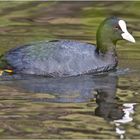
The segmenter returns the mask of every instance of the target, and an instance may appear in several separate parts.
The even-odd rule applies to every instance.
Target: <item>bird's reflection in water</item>
[[[28,93],[36,93],[34,94],[40,93],[45,94],[45,93],[53,95],[56,98],[41,98],[33,99],[33,101],[42,102],[51,102],[70,103],[87,102],[87,103],[91,102],[96,99],[97,107],[94,114],[103,118],[106,120],[110,121],[114,121],[116,126],[116,133],[121,136],[120,137],[120,138],[124,138],[124,136],[125,130],[120,130],[119,126],[124,123],[127,123],[134,120],[130,117],[133,111],[133,104],[128,104],[128,109],[125,109],[126,104],[124,105],[117,102],[116,95],[116,90],[118,78],[118,76],[107,73],[108,74],[94,75],[83,75],[75,77],[61,78],[50,78],[37,76],[19,75],[15,75],[9,79],[9,77],[5,77],[1,78],[0,84],[2,83],[7,84],[10,86],[17,88],[24,91]]]
[[[116,97],[116,89],[118,78],[118,77],[114,75],[110,75],[107,73],[108,74],[92,75],[83,75],[75,77],[59,78],[49,78],[37,76],[33,76],[23,75],[17,78],[17,77],[11,83],[13,87],[14,85],[16,89],[17,88],[26,92],[37,93],[45,93],[53,95],[56,98],[41,98],[33,99],[34,101],[49,102],[66,102],[88,102],[96,99],[96,104],[97,102],[98,106],[95,111],[95,115],[102,117],[108,120],[113,120],[120,119],[123,115],[123,113],[121,105],[118,105],[115,99]]]
[[[109,88],[111,89],[103,89],[97,90],[96,102],[98,105],[98,106],[95,110],[95,115],[102,117],[107,120],[113,121],[111,120],[117,120],[123,117],[124,113],[122,109],[123,109],[123,108],[122,104],[118,104],[116,98],[115,93],[116,89],[115,88],[113,92],[113,89]]]
[[[100,97],[103,98],[102,100],[109,100],[107,99],[103,99],[108,95],[111,99],[112,98],[115,96],[116,90],[117,80],[117,76],[111,76],[107,74],[104,74],[100,75],[95,75],[97,76],[89,75],[83,75],[75,77],[59,78],[50,78],[37,76],[21,75],[14,75],[10,80],[8,79],[9,77],[6,78],[4,82],[9,84],[10,85],[23,91],[29,93],[45,93],[50,94],[54,96],[55,96],[55,98],[50,100],[51,99],[46,99],[47,101],[54,102],[87,102],[95,98],[95,94],[98,92],[99,94],[104,93],[102,94],[107,94],[106,96],[102,97],[104,96]],[[14,80],[11,79],[14,78]]]

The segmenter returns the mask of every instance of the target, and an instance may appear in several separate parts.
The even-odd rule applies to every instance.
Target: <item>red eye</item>
[[[114,29],[116,29],[116,30],[120,28],[117,26],[115,26]]]
[[[115,31],[116,30],[120,29],[120,27],[118,26],[114,26]]]

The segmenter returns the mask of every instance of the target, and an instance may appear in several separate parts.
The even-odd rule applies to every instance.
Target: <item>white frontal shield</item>
[[[135,43],[135,40],[133,36],[128,32],[125,21],[123,20],[119,20],[119,23],[118,23],[120,27],[123,32],[121,35],[122,35],[122,38],[128,41]]]

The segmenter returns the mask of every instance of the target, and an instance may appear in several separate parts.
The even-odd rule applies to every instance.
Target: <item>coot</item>
[[[16,48],[9,51],[5,54],[0,57],[0,69],[2,70],[6,69],[5,71],[9,72],[13,71],[14,73],[29,74],[59,77],[73,76],[90,73],[94,73],[108,71],[114,69],[117,65],[117,56],[115,48],[116,46],[116,42],[123,39],[127,40],[131,42],[136,42],[132,35],[128,32],[127,27],[125,21],[116,17],[111,17],[104,20],[100,25],[97,31],[96,40],[97,44],[95,45],[88,43],[78,41],[70,40],[59,40],[45,41],[34,43]]]

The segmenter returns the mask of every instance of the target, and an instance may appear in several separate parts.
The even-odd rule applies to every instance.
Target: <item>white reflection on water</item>
[[[123,128],[121,127],[123,127],[122,124],[125,124],[130,122],[133,121],[133,117],[132,114],[134,114],[134,105],[136,105],[136,103],[125,103],[123,104],[124,110],[123,108],[124,116],[123,115],[122,119],[114,120],[116,128],[116,133],[119,134],[121,139],[123,139],[126,132],[127,131]]]

